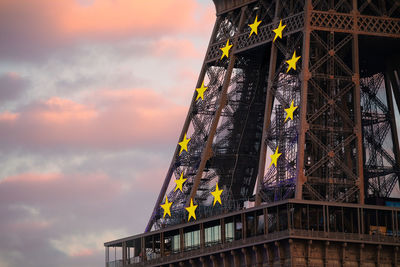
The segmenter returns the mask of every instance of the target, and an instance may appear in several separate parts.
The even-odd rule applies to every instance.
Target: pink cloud
[[[163,38],[153,43],[153,49],[151,50],[154,56],[164,56],[173,57],[188,58],[192,58],[201,59],[204,55],[198,51],[193,44],[193,43],[188,40],[180,39],[167,38]]]
[[[69,255],[72,257],[83,257],[92,256],[94,253],[95,252],[91,249],[89,249],[85,248],[87,249],[83,249],[76,251],[73,252]]]
[[[209,30],[215,18],[214,13],[210,8],[203,8],[194,0],[150,0],[142,1],[120,0],[95,0],[83,6],[79,1],[61,0],[54,1],[50,0],[24,1],[3,0],[0,3],[0,35],[4,37],[0,49],[0,56],[9,59],[27,58],[48,55],[53,51],[67,47],[71,48],[75,44],[89,41],[114,42],[140,37],[148,37],[153,38],[180,32],[201,32],[205,29]]]
[[[16,175],[7,177],[0,181],[0,198],[3,205],[23,203],[30,203],[30,205],[37,205],[50,206],[68,202],[75,203],[95,204],[97,205],[114,197],[123,191],[123,183],[112,179],[106,175],[101,173],[77,174],[45,173],[23,173]],[[101,195],[100,199],[94,199],[92,195]]]
[[[106,90],[96,93],[91,93],[83,103],[79,103],[66,99],[54,97],[45,101],[33,103],[16,113],[6,112],[0,113],[0,128],[2,135],[0,142],[4,147],[37,148],[50,148],[55,146],[69,148],[125,148],[136,145],[152,146],[176,140],[183,122],[184,115],[187,111],[187,107],[175,104],[161,95],[149,89],[133,89],[129,90]]]
[[[143,34],[154,34],[154,31],[164,32],[165,31],[186,29],[194,24],[192,17],[198,7],[195,1],[191,0],[182,1],[180,0],[165,0],[161,1],[157,0],[136,1],[124,0],[98,0],[88,5],[84,6],[75,1],[63,1],[64,9],[59,19],[61,28],[64,33],[73,35],[77,34],[82,35],[101,34],[105,33],[122,34],[142,33]]]

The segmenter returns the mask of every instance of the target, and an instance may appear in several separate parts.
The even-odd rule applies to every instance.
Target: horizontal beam
[[[311,30],[342,32],[346,33],[387,37],[400,38],[400,19],[396,18],[372,16],[324,11],[313,10],[311,13]],[[237,43],[232,44],[237,47],[234,53],[239,53],[249,49],[257,47],[273,41],[274,35],[273,31],[277,26],[275,22],[258,27],[258,34],[249,38],[247,32],[239,34]],[[304,12],[301,12],[283,19],[282,24],[287,25],[283,35],[289,35],[304,30]],[[225,46],[227,40],[223,40],[211,45],[206,57],[206,63],[213,62],[219,59],[221,55],[220,48]]]

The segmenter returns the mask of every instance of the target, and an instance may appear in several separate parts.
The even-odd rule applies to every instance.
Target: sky
[[[30,267],[104,266],[104,242],[143,232],[157,197],[177,143],[202,64],[215,19],[215,11],[211,0],[34,0],[0,0],[0,261],[0,267],[25,266]]]

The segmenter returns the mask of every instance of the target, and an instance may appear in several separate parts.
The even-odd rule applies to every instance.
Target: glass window
[[[221,240],[221,229],[220,225],[218,225],[214,226],[205,228],[205,240],[206,246],[210,246],[214,244],[219,243]]]
[[[172,239],[172,252],[175,253],[180,251],[180,236],[178,235],[174,235]]]
[[[184,238],[185,246],[185,250],[189,250],[197,248],[200,246],[200,231],[198,230],[194,231],[193,231],[185,233]]]
[[[234,240],[234,223],[232,222],[230,222],[225,224],[225,234],[226,242],[230,242]]]

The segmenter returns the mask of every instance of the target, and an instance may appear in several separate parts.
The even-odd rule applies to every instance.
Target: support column
[[[307,267],[310,266],[311,257],[312,245],[312,240],[309,240],[307,243],[307,250],[306,261],[306,265]]]
[[[234,250],[233,251],[232,249],[231,254],[233,257],[234,267],[240,267],[241,265],[239,252],[238,252]]]
[[[363,152],[362,129],[361,104],[361,96],[359,66],[359,49],[358,34],[353,34],[353,49],[352,53],[353,71],[353,77],[352,77],[355,88],[354,96],[355,124],[354,132],[357,137],[357,141],[356,148],[357,146],[356,161],[357,167],[356,169],[358,178],[359,196],[359,203],[364,205],[365,191],[364,181],[363,166]],[[353,0],[353,12],[354,25],[356,31],[357,29],[357,19],[356,15],[358,14],[357,0]]]
[[[122,245],[122,266],[126,266],[127,264],[127,255],[126,246],[126,242],[123,242]]]
[[[248,250],[249,249],[243,248],[242,247],[241,251],[244,257],[245,261],[245,266],[247,267],[251,267],[252,264],[251,260],[251,256]]]
[[[347,242],[344,242],[342,245],[342,249],[341,262],[341,266],[344,267],[345,267],[346,263],[346,252]]]
[[[144,237],[141,237],[141,260],[143,263],[146,259],[146,254],[145,245],[145,241]]]
[[[219,267],[220,265],[218,263],[218,259],[216,255],[211,255],[210,257],[212,264],[213,267]]]
[[[365,246],[364,244],[360,244],[359,253],[359,267],[362,267],[364,262],[364,246]]]
[[[223,267],[229,267],[230,265],[229,260],[225,253],[220,253],[221,259],[222,257]]]
[[[394,250],[393,265],[394,267],[398,267],[398,252],[399,248],[396,246],[395,248],[394,246]]]
[[[312,0],[305,0],[305,11],[304,18],[305,16],[303,36],[302,67],[301,80],[300,111],[300,126],[298,142],[297,157],[297,176],[295,198],[298,199],[302,199],[302,190],[303,184],[307,181],[304,173],[305,143],[305,135],[309,128],[306,116],[307,112],[307,104],[308,82],[311,77],[309,70],[310,37],[311,29],[310,23],[312,8]]]
[[[264,244],[264,247],[266,251],[268,266],[273,266],[274,260],[274,252],[271,246],[272,245]]]
[[[224,218],[222,218],[220,219],[221,233],[221,243],[224,244],[226,239],[225,228]]]
[[[105,248],[105,267],[108,267],[109,259],[109,248],[107,245]]]
[[[180,241],[180,252],[183,253],[184,249],[184,244],[185,246],[184,241],[184,237],[183,228],[181,228],[179,229]]]
[[[381,252],[382,246],[380,245],[377,246],[376,259],[376,266],[379,267],[381,262]]]
[[[263,265],[263,256],[262,251],[259,247],[255,246],[252,247],[252,248],[254,252],[256,257],[255,256],[256,260],[256,266],[258,267],[262,267]]]
[[[285,256],[282,250],[282,248],[280,242],[277,242],[276,240],[275,245],[276,246],[278,253],[279,263],[281,267],[282,267],[286,264],[284,264],[285,259],[284,256]]]
[[[324,260],[323,258],[324,265],[325,267],[328,266],[328,260],[329,262],[328,257],[329,253],[328,252],[328,248],[330,244],[329,240],[328,242],[327,240],[324,244]]]

